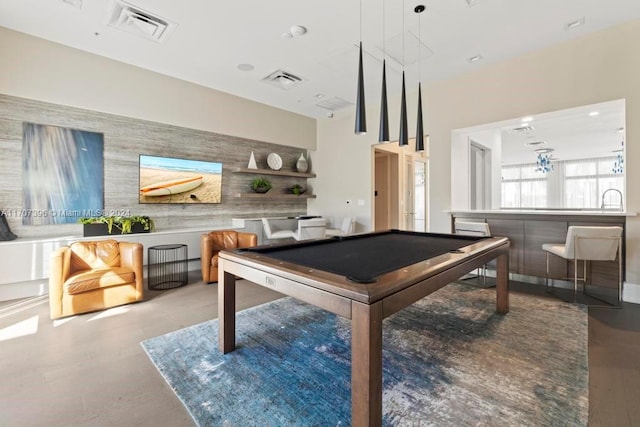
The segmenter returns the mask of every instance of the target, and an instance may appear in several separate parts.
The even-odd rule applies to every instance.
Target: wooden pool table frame
[[[508,280],[509,262],[509,239],[502,237],[492,237],[471,242],[458,253],[448,253],[407,266],[378,277],[376,283],[362,284],[349,281],[343,276],[277,260],[261,253],[242,251],[220,251],[219,258],[218,307],[219,325],[219,349],[225,354],[235,350],[235,284],[237,276],[324,309],[351,320],[352,338],[352,426],[380,426],[382,422],[382,319],[410,305],[492,260],[497,258],[496,285],[496,312],[505,315],[509,310]]]

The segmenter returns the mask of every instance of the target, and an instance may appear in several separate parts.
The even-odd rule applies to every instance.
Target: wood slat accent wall
[[[266,197],[262,200],[235,198],[234,194],[248,191],[248,184],[256,175],[232,173],[234,169],[247,166],[252,150],[259,168],[267,168],[266,159],[269,153],[275,152],[283,158],[283,170],[295,171],[295,164],[303,149],[191,129],[4,95],[0,96],[0,209],[22,209],[22,160],[23,122],[51,125],[104,133],[104,209],[129,209],[132,215],[147,215],[153,218],[158,230],[207,226],[216,227],[231,226],[231,217],[284,216],[306,214],[307,199],[279,199]],[[138,204],[139,154],[152,155],[221,162],[223,166],[222,185],[222,204],[158,204]],[[20,218],[12,217],[8,219],[12,231],[20,237],[32,237],[70,235],[82,235],[81,225],[71,224],[25,226]],[[273,187],[271,194],[284,192],[295,183],[307,186],[306,178],[269,175]]]

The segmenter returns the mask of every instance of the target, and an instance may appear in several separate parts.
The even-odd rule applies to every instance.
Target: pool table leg
[[[235,349],[235,285],[236,279],[235,275],[225,272],[221,266],[219,267],[218,288],[218,308],[219,330],[219,350],[224,354],[231,352]]]
[[[352,301],[352,389],[351,393],[352,403],[352,425],[377,427],[382,425],[382,301],[370,305]]]
[[[508,253],[500,255],[497,259],[496,282],[496,290],[497,294],[496,309],[497,313],[504,314],[509,313],[509,258]]]

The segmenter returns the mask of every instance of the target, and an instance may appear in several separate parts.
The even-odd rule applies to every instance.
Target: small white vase
[[[248,169],[257,169],[257,166],[255,158],[253,151],[252,151],[248,165]]]
[[[308,168],[308,163],[306,159],[304,157],[304,153],[301,153],[301,154],[296,164],[296,168],[298,172],[303,173],[307,172]]]

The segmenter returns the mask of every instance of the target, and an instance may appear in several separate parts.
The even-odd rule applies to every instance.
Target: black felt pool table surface
[[[375,282],[376,277],[402,268],[464,247],[483,239],[482,237],[389,230],[389,231],[295,243],[290,245],[267,246],[245,249],[241,251],[255,252],[274,259],[291,263],[344,276],[353,281],[363,283]]]

